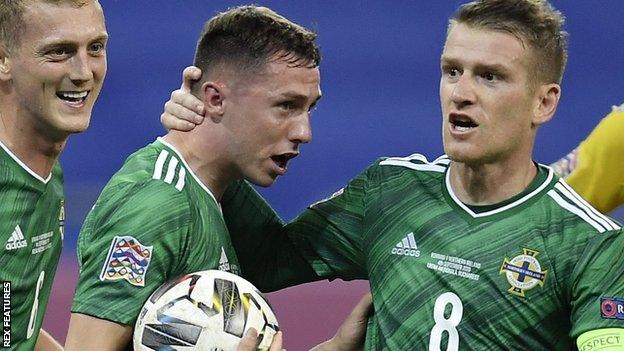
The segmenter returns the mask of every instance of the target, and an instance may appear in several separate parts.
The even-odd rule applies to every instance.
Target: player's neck
[[[451,186],[453,191],[462,202],[469,205],[489,205],[498,203],[508,199],[524,191],[531,183],[537,174],[537,168],[530,158],[520,163],[512,166],[508,165],[494,164],[473,165],[452,161],[449,168]]]
[[[67,139],[56,141],[51,140],[30,124],[18,119],[17,114],[0,113],[0,141],[23,163],[31,170],[42,178],[46,179],[50,174],[56,162],[66,143]]]
[[[202,135],[192,132],[188,132],[170,131],[163,139],[177,149],[181,154],[185,161],[202,184],[208,188],[219,202],[227,186],[237,177],[229,171],[233,168],[224,161],[222,156],[226,154],[224,148],[228,142],[215,134],[211,136]]]

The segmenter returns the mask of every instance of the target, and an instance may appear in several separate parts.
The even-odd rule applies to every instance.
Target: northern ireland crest
[[[547,275],[547,270],[542,270],[540,263],[537,258],[539,251],[523,248],[523,254],[516,256],[511,259],[505,258],[500,270],[500,274],[504,273],[508,282],[511,286],[508,291],[513,294],[521,297],[525,297],[525,292],[537,286],[543,286]]]

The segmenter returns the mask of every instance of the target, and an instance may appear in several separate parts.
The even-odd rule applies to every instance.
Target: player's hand
[[[250,328],[245,334],[241,340],[240,344],[237,348],[237,351],[253,351],[257,350],[257,346],[261,340],[258,340],[258,333],[254,328]],[[282,351],[282,342],[283,344],[282,336],[282,332],[278,331],[274,337],[270,347],[268,351]]]
[[[163,126],[168,130],[190,131],[197,125],[203,122],[205,112],[203,102],[191,94],[191,86],[193,81],[201,78],[201,70],[194,66],[189,66],[183,70],[183,82],[179,90],[172,91],[170,100],[165,103],[164,107],[164,111],[161,115],[160,120]]]
[[[39,335],[37,339],[34,351],[63,351],[63,347],[48,333],[44,329],[40,329]]]
[[[368,319],[372,312],[372,296],[370,292],[364,295],[349,315],[341,325],[333,338],[315,347],[310,351],[336,351],[359,350],[363,350],[364,346],[367,325]]]

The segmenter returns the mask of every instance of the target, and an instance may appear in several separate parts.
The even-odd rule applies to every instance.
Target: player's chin
[[[91,115],[91,111],[85,111],[85,112],[78,114],[66,116],[62,116],[58,126],[57,125],[58,129],[62,130],[68,134],[80,133],[86,131],[90,125]]]
[[[256,185],[263,187],[269,187],[273,185],[277,179],[278,175],[277,174],[269,173],[263,173],[265,174],[258,175],[251,177],[247,177],[247,180]]]
[[[480,157],[478,150],[474,150],[474,147],[471,145],[456,143],[444,143],[444,152],[452,161],[462,163],[472,163],[478,160]]]

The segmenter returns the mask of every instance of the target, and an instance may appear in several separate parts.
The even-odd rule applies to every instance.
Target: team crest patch
[[[153,246],[144,246],[135,238],[131,236],[116,236],[113,240],[100,276],[101,281],[109,280],[112,281],[123,279],[127,280],[130,284],[143,287],[145,283],[145,277],[152,255]]]
[[[601,297],[600,301],[601,307],[601,318],[624,320],[624,299],[622,298],[611,297],[609,298],[605,297]]]
[[[546,270],[542,271],[541,266],[537,258],[539,251],[523,248],[523,254],[516,256],[511,259],[505,258],[500,270],[500,274],[505,274],[507,280],[511,286],[508,291],[513,294],[521,297],[525,297],[525,291],[529,290],[537,286],[543,286],[546,279],[547,272]]]

